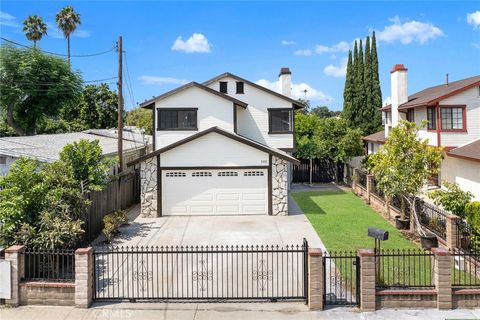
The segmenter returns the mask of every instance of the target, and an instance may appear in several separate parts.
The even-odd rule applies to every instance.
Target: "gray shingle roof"
[[[0,155],[6,155],[14,157],[24,156],[30,158],[35,158],[45,162],[51,162],[59,159],[59,154],[65,145],[78,141],[82,139],[86,139],[91,141],[98,140],[104,155],[110,155],[117,152],[117,139],[115,130],[101,130],[94,133],[87,131],[82,132],[55,134],[50,134],[30,136],[12,137],[4,137],[0,138]],[[123,146],[125,151],[133,150],[144,147],[145,143],[140,137],[142,135],[132,134],[125,130]]]

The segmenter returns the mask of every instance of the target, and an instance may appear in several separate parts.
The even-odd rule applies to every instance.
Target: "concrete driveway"
[[[239,216],[179,216],[155,218],[143,218],[139,216],[140,207],[136,206],[128,212],[130,224],[120,229],[120,233],[111,244],[116,246],[129,245],[145,246],[178,245],[301,245],[304,237],[309,241],[309,247],[324,248],[320,239],[308,220],[296,205],[293,199],[290,199],[290,216],[267,216],[261,215]],[[102,244],[103,238],[95,240],[96,245]]]

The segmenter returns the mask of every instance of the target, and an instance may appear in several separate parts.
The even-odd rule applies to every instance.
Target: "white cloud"
[[[65,38],[63,33],[58,27],[56,23],[51,21],[49,21],[45,24],[47,24],[47,35],[54,38],[59,39],[63,39]],[[91,36],[91,32],[83,29],[79,29],[77,28],[71,35],[72,37],[81,38],[87,38]]]
[[[141,84],[152,85],[160,85],[158,86],[169,84],[182,85],[188,83],[189,81],[184,79],[180,79],[169,77],[163,77],[155,76],[143,75],[137,78],[143,83]]]
[[[207,53],[211,52],[211,46],[207,38],[203,34],[199,33],[194,33],[191,37],[184,41],[180,35],[173,44],[171,50],[176,51],[182,51],[186,53]]]
[[[296,43],[295,41],[289,40],[283,40],[282,39],[281,44],[286,46],[295,45]]]
[[[472,47],[474,47],[476,49],[480,49],[480,42],[478,43],[471,43]]]
[[[480,11],[477,10],[477,11],[470,13],[467,14],[467,23],[473,26],[474,29],[479,29],[480,27]]]
[[[413,20],[411,21],[402,22],[398,16],[397,16],[389,20],[393,23],[388,26],[384,27],[383,31],[377,31],[377,40],[389,43],[392,43],[398,41],[405,45],[415,42],[422,44],[426,43],[427,41],[435,39],[444,35],[443,31],[438,27],[429,22],[422,22]]]
[[[344,77],[346,74],[347,60],[348,62],[347,58],[345,58],[341,61],[340,65],[335,65],[331,64],[326,66],[323,71],[325,75],[336,77]]]
[[[16,17],[12,16],[12,15],[6,12],[0,11],[0,24],[1,26],[10,27],[18,27],[20,26],[17,21]]]
[[[305,99],[305,90],[307,90],[306,98],[309,100],[319,102],[319,101],[326,102],[332,102],[334,99],[321,91],[316,89],[305,83],[300,83],[298,84],[292,83],[292,99]],[[277,92],[281,93],[280,83],[277,81],[271,82],[265,79],[259,79],[256,83],[267,88]]]
[[[342,41],[332,46],[316,45],[315,50],[316,53],[319,54],[325,53],[342,52],[349,52],[347,51],[351,48],[350,47],[349,43],[345,42],[346,41]]]
[[[311,56],[313,54],[312,50],[308,49],[299,49],[301,50],[296,50],[294,53],[294,55],[301,56]]]

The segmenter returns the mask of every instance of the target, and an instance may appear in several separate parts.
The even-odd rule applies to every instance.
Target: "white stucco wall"
[[[232,78],[227,77],[220,80],[228,82],[228,95],[247,103],[248,103],[247,109],[238,108],[237,119],[237,123],[238,133],[264,144],[277,148],[293,148],[293,134],[268,134],[269,129],[268,116],[268,108],[293,108],[290,102],[249,85],[245,82],[244,87],[244,94],[236,94],[236,84],[237,80]],[[219,91],[219,81],[209,84],[209,88]]]
[[[161,167],[206,166],[268,166],[268,154],[262,151],[231,139],[217,133],[213,132],[208,134],[163,153],[160,158]]]
[[[199,132],[215,126],[217,126],[229,131],[234,131],[233,118],[233,103],[223,98],[207,92],[196,87],[191,87],[155,103],[155,108],[198,108],[197,115],[197,121],[198,131],[156,131],[158,118],[156,114],[155,115],[156,150],[160,148]]]
[[[470,191],[475,197],[475,201],[480,201],[480,162],[473,161],[467,160],[462,159],[445,155],[443,162],[442,160],[440,176],[441,180],[445,180],[452,183],[458,183],[461,189],[465,191]]]
[[[6,156],[0,155],[0,157],[5,157],[5,164],[0,164],[0,176],[6,176],[9,171],[10,167],[12,164],[17,158],[9,156]]]

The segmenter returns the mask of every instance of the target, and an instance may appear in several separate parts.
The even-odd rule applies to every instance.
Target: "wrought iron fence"
[[[476,287],[480,288],[480,252],[455,252],[452,254],[454,261],[455,266],[452,273],[452,287]]]
[[[340,251],[336,252],[324,252],[324,305],[358,305],[360,300],[359,296],[360,290],[359,280],[360,281],[359,271],[360,273],[359,258],[355,252]]]
[[[378,183],[374,178],[372,181],[372,186],[373,188],[372,193],[382,199],[384,198],[384,192],[377,187]]]
[[[75,280],[75,257],[74,250],[68,249],[45,250],[43,249],[28,249],[24,252],[25,270],[23,280],[30,281],[50,281],[69,282]]]
[[[446,217],[448,214],[447,212],[441,209],[423,201],[424,200],[419,200],[419,210],[417,210],[419,217],[420,224],[434,233],[443,239],[446,239]]]
[[[120,247],[94,248],[94,294],[96,300],[119,300],[200,301],[247,300],[307,300],[307,274],[308,244],[305,239],[302,245],[272,246],[210,246]]]
[[[362,170],[358,170],[357,173],[357,178],[358,184],[364,188],[368,187],[367,186],[367,172]]]
[[[477,234],[473,228],[465,221],[462,219],[456,219],[457,239],[457,247],[465,252],[473,252],[480,253],[480,234]]]
[[[376,287],[380,289],[413,289],[434,288],[433,272],[434,262],[433,254],[427,251],[407,249],[398,249],[396,250],[383,250],[375,254],[376,270]]]

